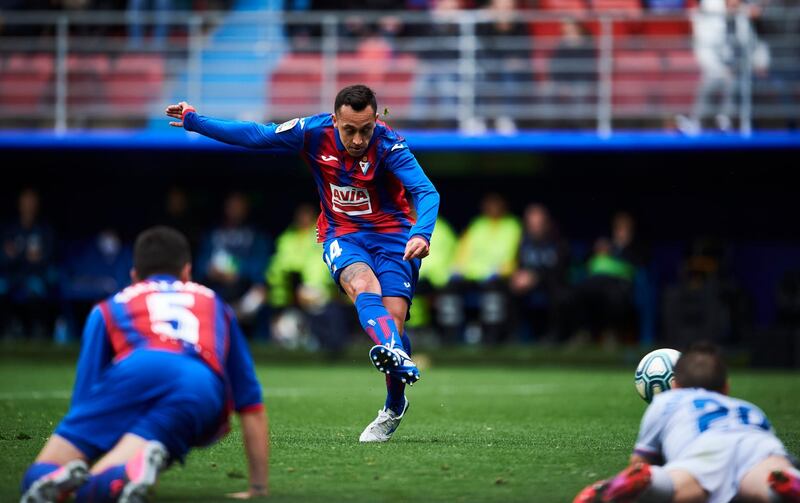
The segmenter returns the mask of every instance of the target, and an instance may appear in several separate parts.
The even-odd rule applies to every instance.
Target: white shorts
[[[756,465],[770,456],[788,456],[784,446],[773,434],[767,432],[751,431],[753,432],[709,433],[702,434],[675,459],[663,466],[665,470],[681,469],[689,472],[710,495],[708,503],[728,503],[737,495],[742,478]]]

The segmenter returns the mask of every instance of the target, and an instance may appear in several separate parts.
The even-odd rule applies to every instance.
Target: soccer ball
[[[638,393],[646,402],[650,403],[655,395],[661,392],[672,388],[674,381],[674,366],[681,354],[680,352],[673,349],[665,348],[661,348],[653,351],[644,356],[638,365],[635,374],[634,378],[635,387]]]

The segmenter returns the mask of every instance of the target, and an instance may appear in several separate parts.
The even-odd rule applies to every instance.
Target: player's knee
[[[345,268],[340,277],[340,284],[347,294],[353,299],[362,293],[380,293],[380,285],[372,270],[365,264],[357,263]]]

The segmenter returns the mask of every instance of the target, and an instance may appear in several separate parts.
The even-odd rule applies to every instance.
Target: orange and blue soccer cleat
[[[785,470],[775,470],[768,476],[768,482],[772,490],[780,496],[785,503],[800,503],[800,478],[789,471]]]

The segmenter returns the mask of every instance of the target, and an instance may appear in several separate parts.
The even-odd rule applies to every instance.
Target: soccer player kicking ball
[[[409,407],[403,389],[420,379],[417,367],[410,358],[411,346],[404,328],[417,280],[421,259],[428,255],[430,239],[438,212],[439,196],[403,139],[378,119],[376,97],[371,89],[360,84],[343,88],[335,97],[334,112],[293,119],[280,125],[218,120],[199,115],[192,106],[184,102],[167,107],[166,115],[178,120],[169,124],[230,144],[276,152],[298,152],[309,166],[316,182],[322,210],[317,223],[318,241],[323,243],[323,258],[334,280],[354,303],[362,326],[376,344],[370,351],[370,360],[377,370],[386,374],[387,398],[377,417],[360,436],[360,442],[384,442],[390,439]],[[418,217],[415,223],[406,197],[406,189],[411,193]]]
[[[673,389],[656,395],[643,417],[630,467],[611,479],[593,484],[585,489],[575,498],[574,503],[602,502],[677,503],[727,503],[733,500],[754,503],[800,502],[800,472],[793,467],[786,450],[775,434],[763,412],[753,404],[727,396],[728,385],[726,368],[716,348],[709,345],[698,345],[683,353],[675,367],[675,385]]]
[[[154,227],[138,235],[134,250],[133,285],[95,306],[86,323],[70,409],[22,479],[22,503],[65,501],[74,492],[77,502],[146,502],[150,487],[155,484],[158,472],[174,461],[182,461],[191,447],[209,444],[227,433],[230,408],[234,407],[240,416],[245,449],[249,465],[250,491],[228,495],[240,499],[267,495],[268,455],[268,431],[260,387],[245,340],[232,311],[210,289],[190,281],[191,270],[189,244],[181,233],[166,227]]]

